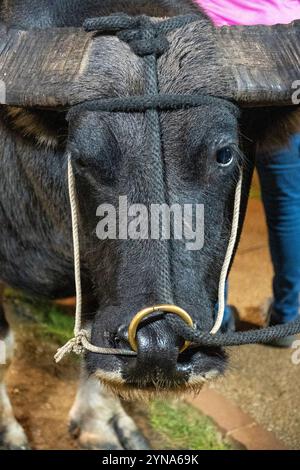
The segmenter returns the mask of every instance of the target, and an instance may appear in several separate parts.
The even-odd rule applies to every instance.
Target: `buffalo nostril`
[[[127,349],[129,345],[128,336],[128,328],[126,325],[123,325],[119,326],[116,332],[111,336],[114,347],[121,348],[125,348]]]
[[[122,340],[128,342],[128,326],[124,325],[120,325],[122,326],[119,326],[117,331],[116,336],[119,340]]]

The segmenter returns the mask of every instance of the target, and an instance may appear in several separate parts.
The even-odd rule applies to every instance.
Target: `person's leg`
[[[225,306],[223,319],[221,327],[221,333],[225,333],[229,331],[235,331],[235,327],[236,327],[235,323],[237,316],[238,318],[238,313],[237,308],[231,305],[228,305],[227,300],[228,302],[228,281],[226,281],[225,292]],[[218,302],[215,307],[215,314],[217,314],[218,308]]]
[[[291,138],[288,146],[269,155],[257,155],[257,168],[260,180],[263,201],[268,229],[270,250],[274,271],[273,285],[274,299],[271,311],[271,324],[277,324],[293,321],[299,313],[300,277],[300,132]]]

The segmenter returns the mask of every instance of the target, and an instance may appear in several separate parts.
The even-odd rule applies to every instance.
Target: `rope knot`
[[[141,56],[154,55],[158,57],[164,53],[169,48],[169,43],[165,35],[161,32],[157,26],[158,25],[145,16],[139,16],[133,22],[132,29],[120,31],[117,35],[120,40],[127,42],[135,54]]]
[[[55,361],[58,363],[65,355],[70,353],[73,352],[76,354],[81,355],[84,351],[85,348],[83,344],[85,340],[88,341],[88,333],[87,331],[82,329],[77,333],[75,337],[71,338],[65,345],[58,349],[54,357]]]
[[[81,329],[75,337],[74,340],[73,349],[72,347],[73,352],[79,355],[81,355],[84,351],[85,348],[84,348],[83,344],[84,340],[88,340],[88,331]]]
[[[95,31],[99,33],[115,33],[120,40],[126,42],[131,48],[135,54],[143,57],[149,55],[161,56],[169,47],[169,43],[166,37],[167,33],[172,30],[188,24],[199,19],[198,15],[186,15],[174,17],[163,21],[153,21],[150,17],[143,15],[132,17],[125,14],[113,14],[106,17],[100,17],[87,19],[83,24],[85,31]]]

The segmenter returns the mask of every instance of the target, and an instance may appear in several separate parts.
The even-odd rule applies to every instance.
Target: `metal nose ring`
[[[187,312],[181,308],[177,306],[169,304],[163,304],[161,305],[157,305],[150,307],[145,308],[136,313],[136,314],[132,319],[129,326],[128,331],[128,340],[131,347],[133,351],[137,352],[138,348],[136,338],[136,334],[138,326],[143,319],[150,314],[154,312],[160,311],[163,313],[172,313],[177,315],[190,326],[193,327],[193,320]],[[180,353],[187,349],[192,342],[186,340],[184,344],[180,350]]]

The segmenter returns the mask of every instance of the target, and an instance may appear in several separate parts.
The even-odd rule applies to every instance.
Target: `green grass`
[[[149,412],[151,425],[156,432],[160,433],[167,448],[171,448],[195,450],[230,450],[231,446],[224,440],[211,420],[199,412],[193,407],[183,402],[169,403],[157,400],[151,403]]]
[[[63,344],[70,339],[73,335],[74,319],[68,316],[57,307],[52,305],[48,307],[50,308],[44,313],[44,320],[39,325],[41,332],[45,335],[50,337],[60,344]]]
[[[73,332],[74,318],[66,314],[66,311],[53,303],[48,301],[30,297],[12,289],[5,289],[5,298],[14,302],[22,306],[22,309],[28,313],[27,317],[35,326],[36,333],[53,341],[60,345],[64,344],[68,340],[73,336]]]

